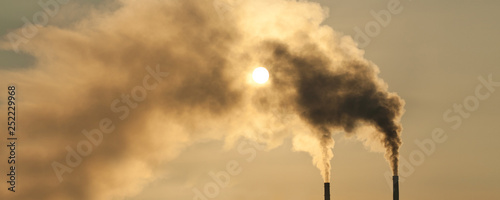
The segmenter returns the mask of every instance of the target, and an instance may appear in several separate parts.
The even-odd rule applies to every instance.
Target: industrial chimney
[[[330,183],[326,182],[324,184],[324,190],[325,200],[330,200]]]
[[[399,177],[397,176],[393,176],[393,200],[399,200]]]

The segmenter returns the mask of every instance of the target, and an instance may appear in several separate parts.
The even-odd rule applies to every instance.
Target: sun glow
[[[254,81],[260,84],[263,84],[268,81],[269,77],[269,73],[266,68],[262,67],[258,67],[253,71],[253,75],[252,76]]]

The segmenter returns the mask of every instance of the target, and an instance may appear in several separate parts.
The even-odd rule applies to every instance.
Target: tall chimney
[[[326,182],[324,184],[324,190],[325,200],[330,200],[330,183]]]
[[[393,176],[393,200],[399,200],[399,177],[397,176]]]

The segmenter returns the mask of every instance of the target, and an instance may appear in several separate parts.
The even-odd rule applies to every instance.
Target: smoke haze
[[[91,9],[85,17],[67,27],[48,26],[40,29],[37,36],[20,49],[38,59],[34,67],[26,70],[4,70],[0,75],[2,86],[14,81],[19,89],[18,101],[22,110],[19,119],[22,130],[23,147],[20,151],[23,174],[20,178],[24,192],[16,195],[15,199],[63,200],[67,199],[86,200],[122,199],[138,194],[147,183],[155,180],[155,168],[173,159],[188,146],[204,140],[225,140],[230,148],[241,137],[267,144],[268,149],[279,146],[286,137],[293,137],[294,150],[311,153],[314,163],[321,171],[325,181],[330,179],[330,164],[334,142],[331,134],[338,132],[353,134],[363,126],[372,126],[376,128],[374,139],[386,147],[386,156],[396,175],[401,131],[400,119],[404,103],[396,94],[388,92],[387,86],[378,76],[377,66],[363,58],[363,54],[350,37],[341,35],[327,26],[320,25],[327,15],[327,10],[315,3],[278,0],[224,1],[224,13],[210,1],[135,1],[121,0],[112,5],[113,9]],[[55,162],[65,164],[68,146],[75,150],[80,141],[87,139],[82,132],[98,128],[101,119],[111,119],[114,129],[110,134],[104,134],[102,143],[93,147],[91,154],[83,157],[83,161],[70,172],[62,175],[64,181],[60,183],[51,165]],[[251,78],[252,69],[265,66],[270,72],[270,81],[263,85],[254,84]],[[148,83],[156,87],[146,90],[145,100],[131,102],[122,99],[133,99],[135,88],[144,84],[144,78],[149,75]],[[8,50],[11,46],[5,40],[1,47]],[[152,74],[159,71],[165,76],[155,78]]]

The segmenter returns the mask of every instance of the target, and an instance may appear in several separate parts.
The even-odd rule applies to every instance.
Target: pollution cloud
[[[148,183],[154,180],[156,167],[173,159],[186,147],[202,140],[225,140],[229,146],[240,138],[249,138],[265,144],[270,148],[280,145],[284,138],[292,137],[295,150],[308,152],[328,182],[334,141],[331,134],[338,132],[353,134],[361,127],[372,126],[377,130],[371,138],[384,145],[387,157],[396,174],[401,130],[400,120],[404,103],[396,94],[388,92],[387,86],[378,76],[377,66],[363,58],[363,54],[349,36],[343,36],[321,23],[327,16],[327,10],[316,3],[279,0],[217,1],[224,4],[224,12],[211,1],[132,1],[124,0],[114,2],[111,9],[102,8],[89,10],[79,21],[64,27],[48,26],[39,29],[38,34],[19,50],[32,55],[38,60],[33,68],[20,70],[4,70],[0,75],[2,86],[14,82],[19,89],[18,101],[23,113],[19,118],[22,127],[23,147],[19,151],[24,175],[20,177],[24,192],[16,194],[15,199],[39,199],[43,200],[74,199],[121,199],[136,195]],[[96,130],[104,118],[112,122],[113,131],[103,134],[102,143],[92,146],[92,151],[70,172],[63,174],[61,183],[54,171],[53,162],[67,165],[68,147],[76,151],[80,142],[90,139],[82,132]],[[270,81],[263,85],[254,84],[250,79],[252,70],[259,66],[267,67],[270,73]],[[12,49],[5,39],[2,44],[3,49]],[[153,75],[155,71],[164,74],[160,77]],[[1,196],[11,195],[2,190]]]

